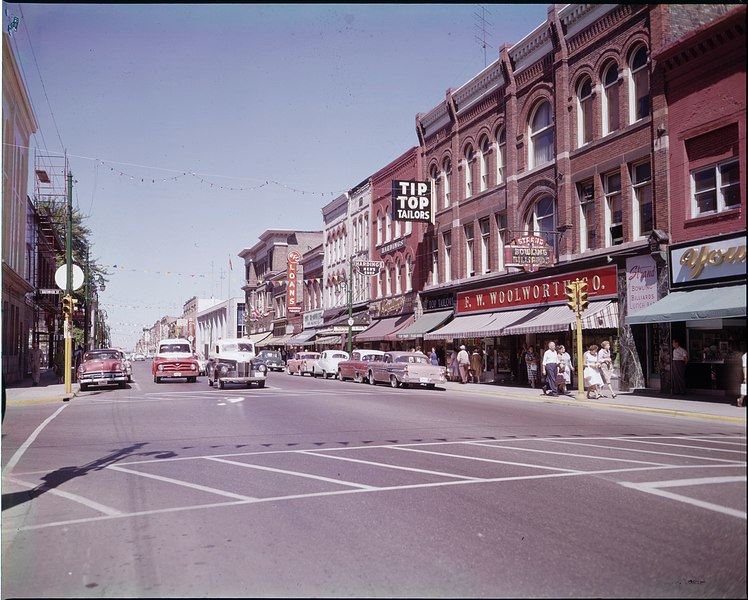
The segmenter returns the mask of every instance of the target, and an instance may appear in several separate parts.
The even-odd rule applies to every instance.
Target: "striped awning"
[[[443,327],[434,331],[424,335],[424,339],[447,339],[462,338],[483,337],[483,333],[488,324],[494,319],[494,313],[484,313],[482,314],[458,316]]]
[[[340,345],[342,340],[341,336],[328,336],[319,338],[310,344],[323,345],[328,345],[333,346]]]
[[[292,345],[302,345],[310,340],[317,334],[317,329],[306,329],[299,333],[294,335],[287,342],[287,344]]]
[[[396,334],[399,339],[413,339],[422,337],[427,333],[437,328],[454,315],[453,310],[446,310],[427,313],[407,327],[404,328]]]
[[[253,334],[249,336],[250,341],[257,345],[264,340],[270,337],[271,331],[261,332],[262,333]]]
[[[414,321],[414,315],[410,314],[393,317],[389,317],[376,320],[369,328],[354,336],[355,342],[363,342],[389,340],[396,340],[396,333],[408,326]]]
[[[517,335],[537,333],[546,333],[566,331],[576,326],[576,313],[565,304],[548,307],[530,318],[508,327],[503,331],[507,335]],[[582,314],[582,323],[584,329],[613,328],[618,328],[618,318],[617,303],[613,301],[592,301]]]
[[[293,336],[290,335],[284,335],[286,336],[272,337],[267,338],[256,344],[257,347],[278,346],[285,345],[288,340]]]

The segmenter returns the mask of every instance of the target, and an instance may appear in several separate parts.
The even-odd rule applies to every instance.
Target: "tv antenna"
[[[491,14],[489,10],[483,5],[477,5],[480,12],[474,12],[474,16],[476,19],[475,28],[476,32],[474,36],[475,40],[479,42],[483,50],[484,60],[484,67],[487,67],[487,48],[492,47],[486,39],[492,35],[487,30],[487,26],[493,26],[487,19],[487,15]]]

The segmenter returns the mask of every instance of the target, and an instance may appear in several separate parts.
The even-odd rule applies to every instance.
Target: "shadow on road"
[[[54,489],[75,478],[87,475],[91,472],[101,470],[125,458],[136,457],[174,458],[178,455],[171,451],[157,451],[139,452],[148,442],[139,443],[114,451],[107,455],[81,466],[62,467],[43,476],[41,483],[31,490],[2,494],[2,511],[6,510],[23,503],[34,499],[49,491]]]

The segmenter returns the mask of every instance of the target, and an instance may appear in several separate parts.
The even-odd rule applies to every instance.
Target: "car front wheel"
[[[375,383],[376,383],[372,372],[369,372],[368,377],[368,381],[370,385],[375,385]]]
[[[399,387],[399,383],[396,377],[397,376],[391,375],[390,380],[390,384],[392,388],[396,388]]]

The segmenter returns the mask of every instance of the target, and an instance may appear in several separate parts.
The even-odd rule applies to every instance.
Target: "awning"
[[[397,338],[395,334],[404,328],[410,325],[414,320],[414,314],[396,316],[376,320],[369,328],[354,336],[355,342],[362,342],[386,340],[396,340]]]
[[[626,317],[626,324],[639,324],[698,320],[722,318],[746,317],[746,285],[739,285],[714,288],[672,292],[660,300],[636,313]]]
[[[521,309],[519,310],[505,311],[459,316],[442,328],[424,335],[424,339],[442,339],[465,338],[486,337],[503,335],[506,328],[533,313],[533,309]]]
[[[291,337],[286,343],[289,345],[301,345],[308,341],[317,334],[317,329],[307,329]]]
[[[292,335],[286,335],[284,336],[274,337],[270,337],[263,340],[256,345],[257,347],[278,346],[283,346]]]
[[[341,345],[341,336],[326,336],[316,340],[311,344],[324,345]]]
[[[549,307],[533,314],[530,318],[519,321],[503,330],[505,335],[514,335],[567,331],[576,325],[576,313],[565,304]],[[592,301],[582,314],[583,327],[587,329],[606,328],[618,328],[617,303],[610,301]]]
[[[264,340],[271,336],[271,332],[270,331],[249,335],[249,340],[256,345],[257,345]]]
[[[422,317],[417,320],[409,326],[404,328],[396,334],[399,339],[412,339],[422,337],[427,333],[435,329],[447,321],[454,314],[452,310],[446,310],[427,313],[423,314]]]

